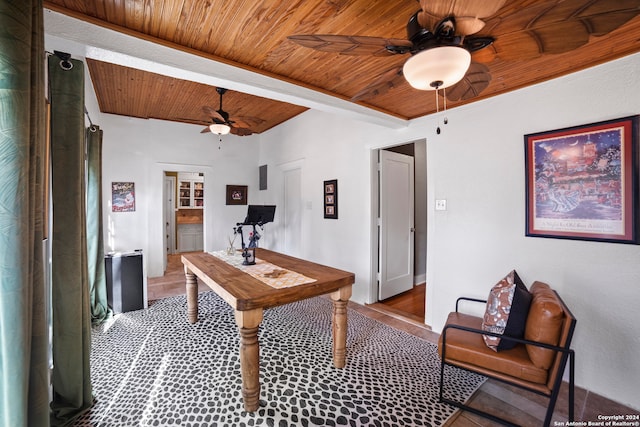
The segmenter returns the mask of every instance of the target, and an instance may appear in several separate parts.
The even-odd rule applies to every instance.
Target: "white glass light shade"
[[[228,125],[224,124],[219,124],[216,123],[209,125],[209,130],[210,128],[211,132],[219,135],[225,135],[229,133],[231,128]]]
[[[443,46],[422,51],[409,58],[405,63],[403,69],[404,76],[411,86],[420,90],[432,90],[444,88],[451,86],[460,81],[466,73],[469,67],[471,60],[471,56],[468,50],[460,47],[452,46]]]

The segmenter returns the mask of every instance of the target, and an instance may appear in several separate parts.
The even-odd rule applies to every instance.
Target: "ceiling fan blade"
[[[623,25],[628,21],[632,19],[640,13],[640,1],[636,0],[619,0],[615,2],[600,0],[590,4],[586,9],[580,11],[578,18],[591,28],[590,34],[594,36],[601,36],[607,34]]]
[[[487,88],[491,80],[491,75],[487,66],[476,62],[472,62],[464,78],[458,83],[449,88],[446,89],[446,96],[448,100],[453,101],[467,100],[478,96],[483,90]]]
[[[497,55],[494,49],[482,49],[472,52],[472,61],[486,64],[490,63],[496,59]]]
[[[230,133],[239,136],[246,136],[251,135],[254,133],[250,130],[245,128],[234,127],[231,127]]]
[[[471,35],[477,33],[483,29],[485,25],[484,21],[478,18],[472,17],[455,17],[456,23],[456,34],[461,35]],[[433,28],[443,19],[431,15],[422,11],[418,13],[417,19],[420,26],[427,29]]]
[[[457,21],[460,17],[487,18],[493,16],[503,7],[507,0],[419,0],[420,5],[422,10],[429,15],[437,17],[441,19],[444,17],[454,15]]]
[[[204,129],[202,129],[200,133],[207,133],[212,131],[210,130],[209,126],[205,127]]]
[[[325,52],[332,52],[347,55],[365,55],[384,56],[399,53],[406,53],[410,51],[412,44],[409,40],[399,39],[374,37],[360,36],[336,35],[293,35],[288,37],[288,39],[306,47]]]
[[[217,119],[224,123],[225,122],[225,118],[217,111],[211,107],[205,106],[202,107],[203,112],[209,116],[214,119]]]
[[[534,58],[543,54],[555,54],[567,52],[578,48],[586,44],[591,36],[600,36],[608,33],[621,26],[640,13],[640,2],[636,0],[624,0],[613,2],[605,0],[558,0],[554,5],[534,5],[503,16],[499,15],[487,22],[486,28],[496,39],[494,49],[499,58],[506,60],[516,60],[528,58]]]
[[[448,16],[454,16],[456,21],[456,33],[462,35],[469,35],[474,34],[482,30],[485,25],[484,19],[493,16],[503,7],[507,0],[494,0],[490,1],[468,0],[419,0],[422,10],[418,15],[418,21],[423,28],[433,28],[439,21]]]
[[[402,66],[398,66],[390,69],[381,74],[375,81],[354,95],[351,100],[355,102],[370,99],[383,94],[387,92],[391,89],[404,83],[405,81],[402,71]]]
[[[257,117],[247,116],[243,117],[239,116],[237,117],[232,117],[229,119],[233,124],[234,126],[242,128],[251,128],[260,125],[266,121]]]

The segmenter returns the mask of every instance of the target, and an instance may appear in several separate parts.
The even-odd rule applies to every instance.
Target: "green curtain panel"
[[[0,2],[0,426],[46,426],[49,422],[48,389],[48,340],[43,255],[43,224],[45,149],[45,120],[46,108],[44,88],[44,33],[41,1],[18,0]]]
[[[84,62],[71,59],[65,62],[53,55],[48,57],[49,86],[51,110],[51,144],[53,217],[51,249],[53,349],[53,367],[52,376],[53,394],[51,420],[51,425],[66,425],[92,405],[92,391],[89,368],[91,323],[87,262],[85,187]]]
[[[97,125],[92,125],[86,129],[87,175],[86,201],[87,205],[87,233],[88,277],[90,293],[92,324],[98,325],[108,319],[112,314],[108,306],[105,273],[103,234],[102,207],[102,142],[103,132]]]

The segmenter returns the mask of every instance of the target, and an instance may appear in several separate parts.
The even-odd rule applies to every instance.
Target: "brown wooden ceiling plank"
[[[124,26],[126,25],[125,14],[124,15],[125,7],[125,0],[105,0],[104,3],[104,19],[117,25]]]
[[[145,24],[149,29],[148,34],[160,39],[173,40],[177,29],[176,27],[184,7],[184,0],[172,0],[174,1],[165,0],[161,2],[162,8],[159,14],[153,12],[158,10],[157,1],[153,0],[149,0],[149,5],[145,12]]]
[[[212,52],[217,55],[250,65],[255,67],[257,60],[254,57],[262,55],[262,47],[255,44],[253,41],[255,31],[264,31],[265,29],[261,24],[259,16],[259,12],[263,6],[261,2],[247,1],[243,1],[239,7],[227,8],[214,21],[209,24],[209,28],[216,29],[211,38],[208,40],[209,44],[213,48]],[[252,61],[246,61],[246,58],[254,58]],[[244,63],[241,59],[245,59]]]
[[[276,1],[270,13],[266,16],[263,8],[258,10],[254,10],[254,14],[248,18],[248,22],[254,22],[264,24],[262,27],[257,25],[253,26],[250,34],[251,44],[259,48],[249,52],[238,51],[236,54],[239,58],[245,57],[250,60],[254,61],[256,67],[263,69],[270,69],[268,59],[271,55],[272,51],[279,48],[289,33],[287,29],[291,24],[296,22],[308,13],[303,6],[307,3],[301,0],[297,2],[286,2]],[[246,36],[247,27],[240,29],[238,36]]]
[[[46,6],[81,19],[140,38],[312,89],[346,100],[395,64],[402,64],[408,56],[381,58],[340,56],[295,46],[285,38],[288,34],[313,33],[348,34],[404,38],[406,21],[418,7],[417,2],[372,2],[368,0],[299,0],[289,3],[277,0],[254,2],[249,0],[217,1],[218,13],[200,12],[206,9],[203,2],[196,6],[193,0],[145,0],[146,10],[145,25],[135,31],[127,27],[134,26],[127,11],[121,13],[127,19],[120,26],[103,21],[108,19],[118,22],[112,15],[112,10],[123,0],[99,0],[89,11],[83,2],[64,0],[45,0]],[[587,46],[561,55],[545,55],[540,58],[506,62],[498,58],[485,62],[490,68],[493,79],[488,88],[474,100],[479,100],[605,62],[640,50],[640,16],[604,38],[590,38]],[[541,10],[560,4],[559,15],[587,4],[587,0],[510,0],[482,33],[500,37],[500,31],[518,31],[518,21],[531,22]],[[405,119],[423,116],[436,110],[433,93],[416,91],[405,85],[400,85],[364,105]],[[606,17],[596,25],[606,29],[616,24],[614,18]],[[184,31],[191,30],[193,35],[171,33],[188,24]],[[518,49],[518,40],[510,42],[505,38],[504,43],[516,43],[511,48]],[[102,16],[103,20],[92,18],[86,15]],[[165,102],[171,113],[177,110]],[[179,40],[191,47],[179,46]],[[603,1],[596,7],[606,7]],[[243,103],[240,112],[246,111]],[[624,0],[632,5],[634,0]],[[464,103],[452,103],[450,107]],[[502,30],[495,27],[497,22]]]
[[[314,86],[301,80],[296,80],[287,76],[256,68],[197,50],[135,31],[109,23],[64,7],[59,4],[62,0],[44,0],[44,7],[49,9],[95,25],[167,47],[185,52],[197,56],[265,76],[276,79],[334,97],[348,101],[349,97],[334,93],[321,87]],[[382,109],[373,108],[385,114],[403,119],[407,118],[396,113]]]
[[[149,29],[144,27],[144,22],[145,12],[146,8],[151,6],[147,0],[135,0],[127,2],[123,9],[120,13],[122,13],[123,17],[124,26],[131,28],[142,28],[145,32]]]
[[[202,105],[210,105],[215,109],[219,109],[219,96],[213,87],[198,83],[173,78],[117,65],[89,59],[87,62],[92,78],[109,84],[98,83],[94,85],[102,112],[141,118],[154,118],[201,125],[208,120],[201,110]],[[264,117],[266,121],[253,129],[256,133],[262,132],[306,110],[304,107],[298,107],[264,98],[250,96],[229,90],[225,96],[223,108],[233,116]],[[184,99],[190,100],[185,104]]]
[[[79,11],[81,13],[96,16],[97,11],[101,8],[104,9],[104,0],[97,0],[94,2],[89,2],[82,0],[61,0],[60,3],[65,7],[70,9]]]

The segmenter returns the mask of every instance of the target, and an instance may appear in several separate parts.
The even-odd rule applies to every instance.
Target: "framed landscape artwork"
[[[526,207],[526,236],[561,238],[635,244],[639,244],[638,227],[638,122],[640,115],[568,128],[525,135]]]

